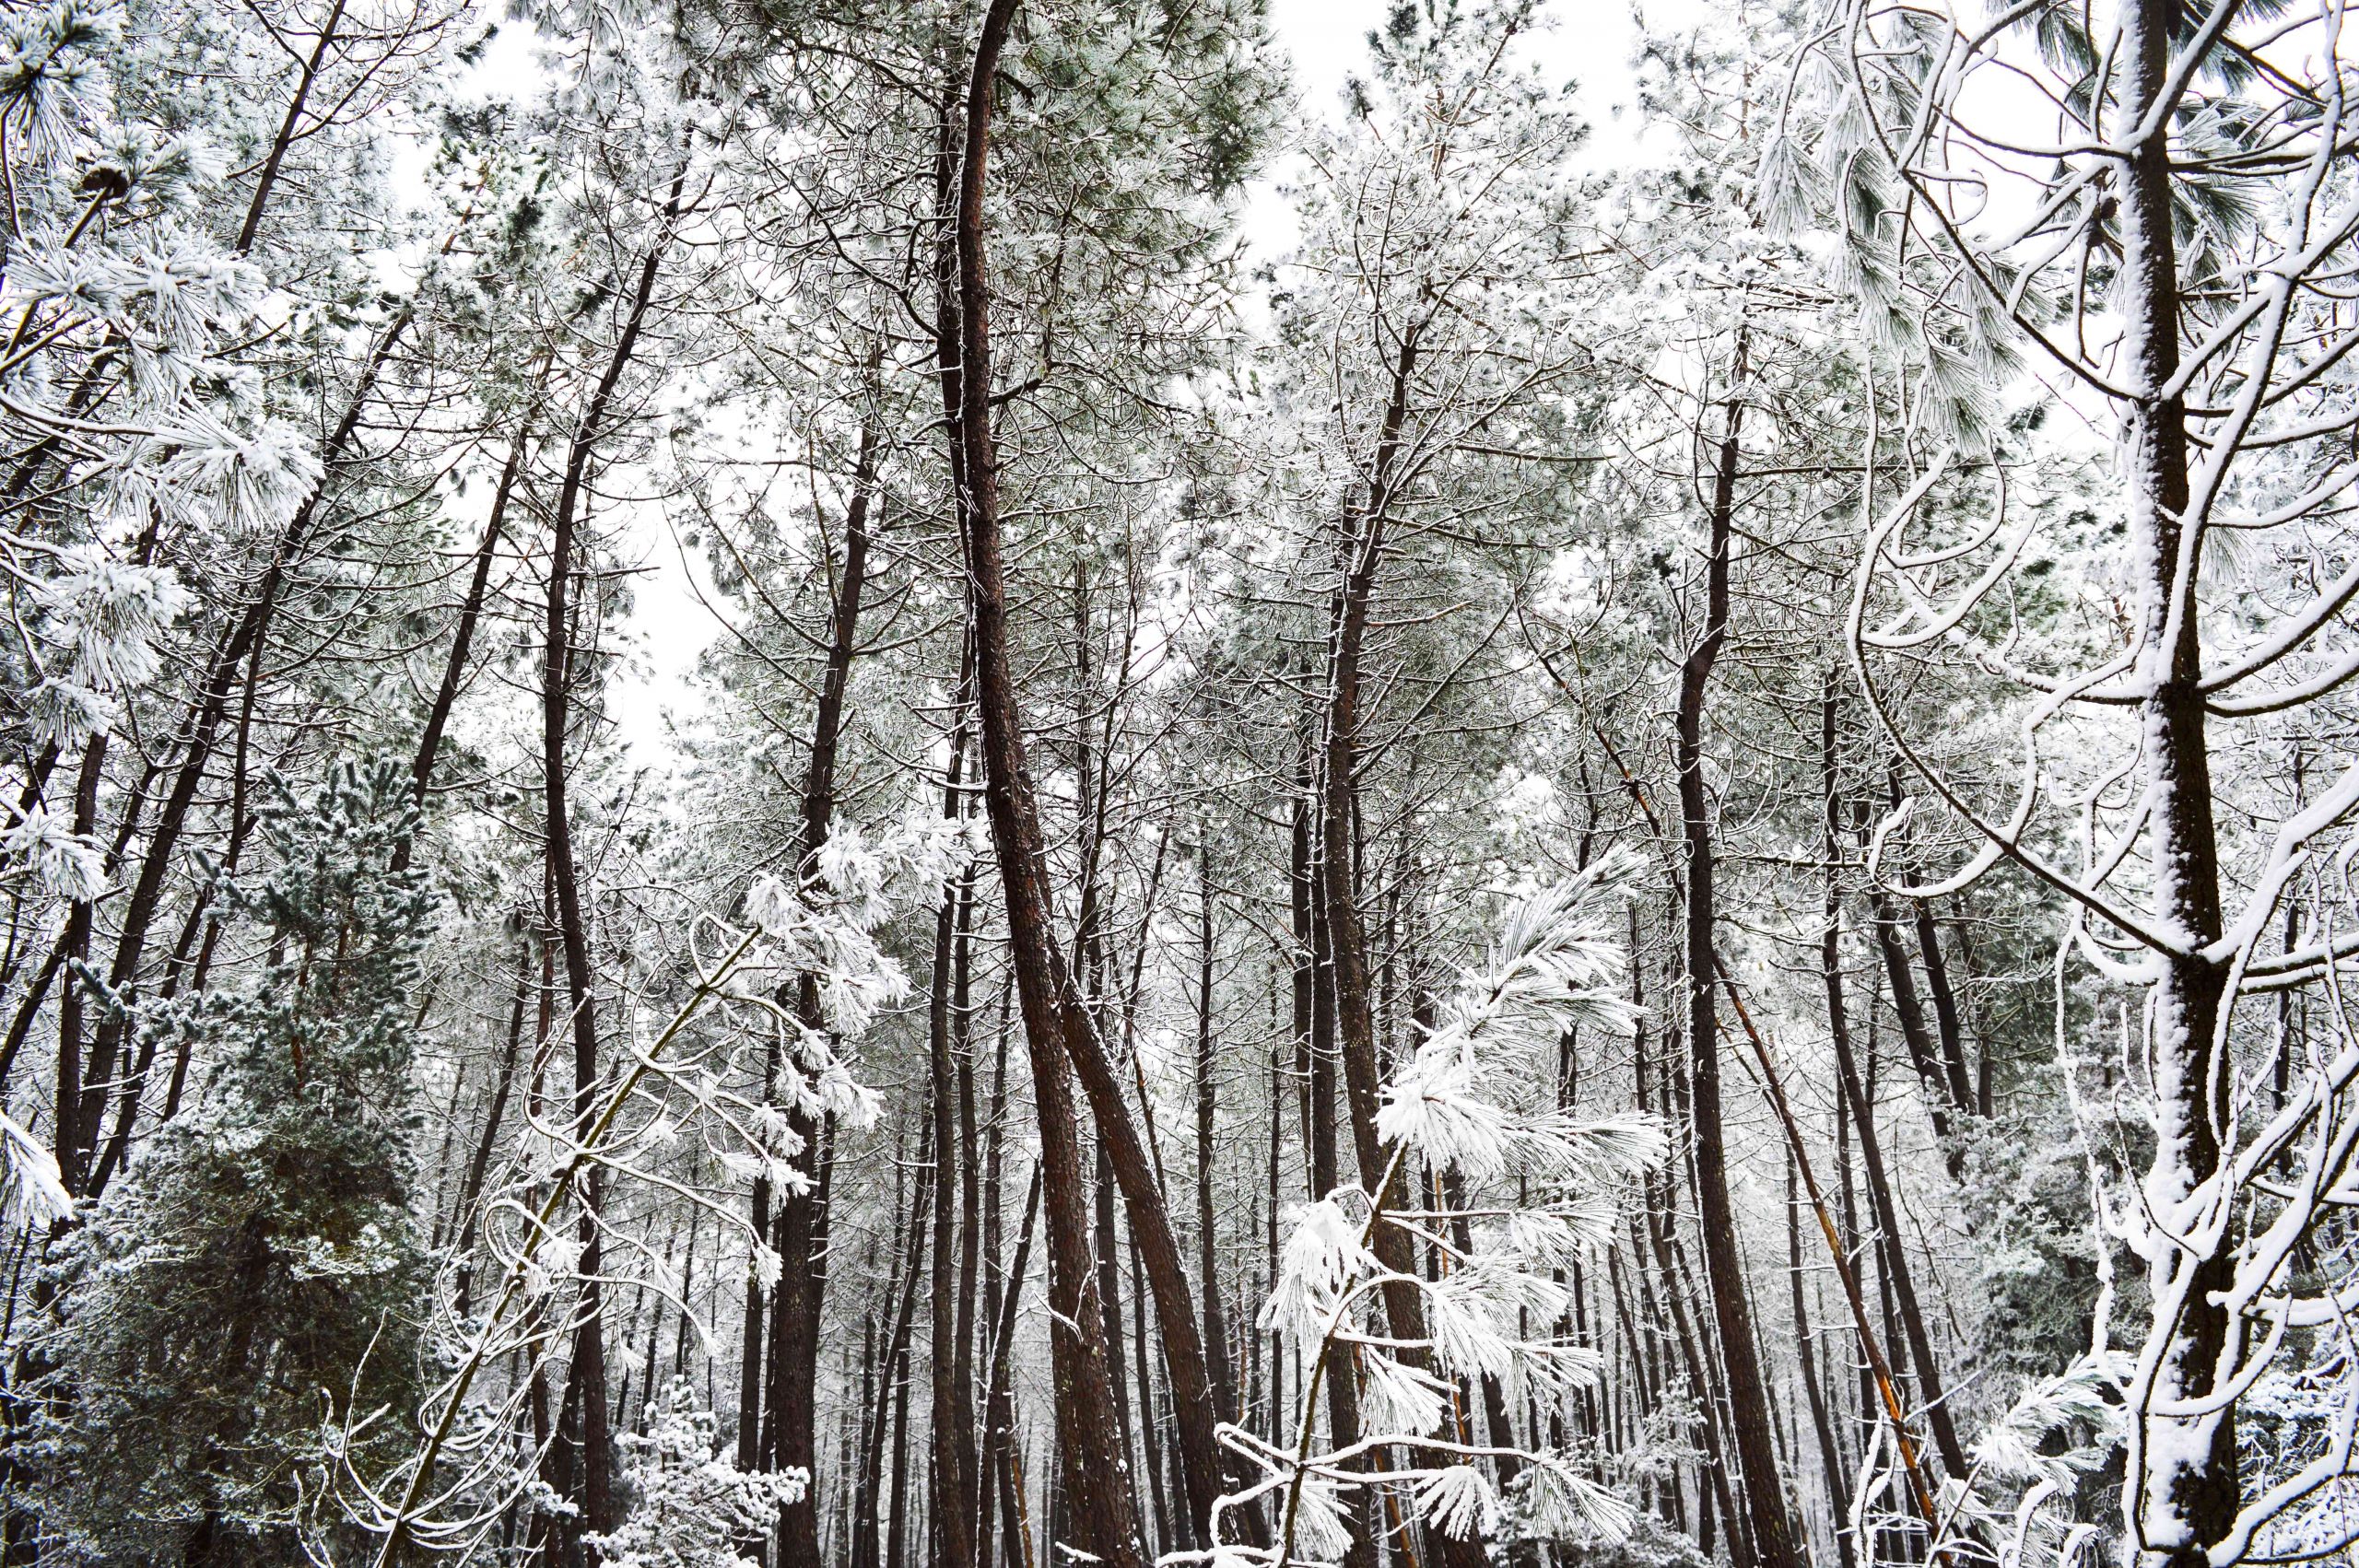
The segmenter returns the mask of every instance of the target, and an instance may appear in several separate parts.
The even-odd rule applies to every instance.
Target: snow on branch
[[[1340,1188],[1298,1212],[1261,1326],[1285,1338],[1307,1366],[1290,1446],[1226,1426],[1223,1440],[1249,1461],[1256,1479],[1215,1504],[1215,1522],[1271,1498],[1279,1510],[1274,1547],[1225,1544],[1165,1559],[1253,1568],[1333,1562],[1352,1540],[1365,1494],[1385,1492],[1430,1528],[1464,1539],[1512,1532],[1538,1539],[1623,1539],[1634,1521],[1630,1505],[1557,1453],[1474,1442],[1462,1413],[1465,1388],[1486,1380],[1550,1404],[1596,1382],[1599,1358],[1557,1332],[1570,1302],[1563,1272],[1610,1242],[1619,1190],[1665,1155],[1661,1126],[1640,1114],[1587,1118],[1556,1106],[1555,1052],[1568,1030],[1627,1028],[1636,1015],[1621,996],[1625,954],[1608,932],[1636,860],[1615,855],[1575,879],[1518,901],[1507,913],[1483,962],[1469,970],[1383,1093],[1379,1125],[1391,1164],[1379,1183]],[[1320,1427],[1324,1378],[1354,1376],[1363,1428],[1355,1437]],[[1379,1235],[1435,1253],[1434,1277],[1385,1265]],[[1376,1309],[1388,1289],[1414,1292],[1423,1331],[1410,1334]],[[1430,1207],[1388,1206],[1378,1195],[1408,1189],[1436,1194]]]

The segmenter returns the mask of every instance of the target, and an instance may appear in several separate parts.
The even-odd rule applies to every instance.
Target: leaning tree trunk
[[[1324,749],[1320,782],[1319,874],[1333,986],[1336,1029],[1357,1164],[1379,1207],[1394,1206],[1395,1190],[1376,1191],[1391,1159],[1376,1126],[1381,1083],[1367,939],[1359,916],[1355,872],[1356,772],[1359,758],[1364,643],[1386,543],[1386,522],[1419,351],[1420,329],[1414,323],[1403,333],[1378,435],[1364,511],[1348,521],[1344,574],[1332,607]],[[1422,1296],[1408,1278],[1418,1270],[1410,1236],[1398,1226],[1378,1226],[1373,1249],[1387,1270],[1399,1277],[1381,1290],[1391,1337],[1403,1341],[1421,1341],[1426,1334]],[[1426,1557],[1445,1568],[1479,1568],[1487,1556],[1480,1531],[1465,1539],[1432,1529],[1426,1533]],[[1423,1364],[1422,1350],[1402,1351],[1403,1363]]]
[[[1055,1406],[1067,1510],[1086,1550],[1115,1568],[1145,1568],[1134,1494],[1114,1417],[1100,1315],[1093,1300],[1087,1199],[1068,1062],[1068,1036],[1088,1030],[1084,1005],[1053,939],[1045,878],[1045,848],[1022,730],[1000,536],[997,460],[992,425],[984,196],[992,99],[1000,55],[1014,19],[1016,0],[990,0],[971,62],[955,221],[959,355],[957,369],[957,512],[967,571],[986,806],[1007,908],[1010,949],[1033,1078],[1040,1144]]]
[[[768,1177],[757,1177],[749,1201],[753,1233],[769,1235],[782,1268],[774,1301],[767,1303],[757,1281],[747,1281],[742,1347],[738,1449],[740,1468],[799,1469],[816,1477],[817,1343],[824,1300],[825,1182],[813,1183],[787,1196],[773,1216]],[[857,652],[860,617],[867,579],[878,430],[873,411],[863,422],[845,520],[844,553],[830,609],[828,642],[804,785],[794,857],[796,873],[825,843],[831,832],[836,772],[851,665]],[[816,1484],[781,1509],[779,1527],[780,1568],[820,1568]],[[813,1161],[825,1159],[827,1129],[798,1108],[789,1112],[790,1126]],[[797,987],[798,1022],[807,1030],[822,1028],[816,994],[807,978]],[[765,1352],[770,1360],[768,1408],[763,1401]]]
[[[1715,872],[1713,829],[1702,763],[1704,708],[1712,671],[1728,632],[1732,521],[1747,369],[1746,345],[1740,335],[1715,472],[1706,568],[1706,618],[1702,635],[1682,663],[1675,722],[1676,760],[1685,858],[1684,963],[1694,1164],[1703,1251],[1730,1398],[1730,1431],[1741,1474],[1754,1549],[1763,1568],[1800,1568],[1777,1462],[1768,1400],[1743,1280],[1727,1174],[1720,1093],[1714,930]]]
[[[595,1116],[600,1072],[593,970],[567,794],[567,732],[572,684],[570,579],[581,505],[595,448],[604,435],[618,386],[634,357],[672,234],[686,176],[685,161],[672,182],[658,232],[643,257],[623,325],[572,439],[552,521],[547,570],[543,734],[546,856],[556,896],[575,1061],[575,1118],[585,1131]],[[586,1171],[581,1194],[580,1280],[582,1297],[574,1352],[581,1404],[583,1527],[593,1532],[610,1532],[619,1521],[615,1504],[599,1267],[601,1181],[594,1163]]]
[[[1838,784],[1837,770],[1837,721],[1831,677],[1821,704],[1823,850],[1825,883],[1824,919],[1821,934],[1821,969],[1839,1094],[1859,1133],[1865,1178],[1872,1216],[1884,1242],[1884,1278],[1917,1377],[1919,1390],[1937,1451],[1951,1475],[1964,1478],[1970,1470],[1944,1390],[1905,1249],[1896,1204],[1882,1154],[1873,1104],[1857,1065],[1843,989],[1837,832]]]

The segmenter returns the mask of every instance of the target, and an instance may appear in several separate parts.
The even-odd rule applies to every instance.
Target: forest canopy
[[[0,0],[0,1567],[639,1568],[2092,1568],[2352,1562],[2359,1544],[2359,64],[2341,0]]]

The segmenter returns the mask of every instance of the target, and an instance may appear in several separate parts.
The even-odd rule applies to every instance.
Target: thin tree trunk
[[[1020,1505],[1019,1488],[1014,1474],[1016,1449],[1012,1393],[1012,1360],[1016,1308],[1028,1262],[1042,1194],[1042,1171],[1036,1163],[1030,1181],[1014,1257],[995,1310],[996,1326],[990,1363],[986,1406],[985,1473],[998,1477],[1004,1554],[1009,1568],[1029,1560],[1030,1552]]]
[[[474,1271],[473,1251],[480,1221],[478,1205],[514,1082],[522,1036],[525,1005],[531,988],[532,942],[520,928],[518,965],[504,1052],[492,1098],[477,1144],[469,1163],[458,1201],[459,1235],[455,1249],[459,1259],[456,1302],[457,1316],[463,1320],[468,1316]]]
[[[803,1497],[781,1507],[778,1534],[780,1568],[822,1568],[818,1534],[816,1360],[826,1283],[827,1184],[823,1178],[787,1196],[773,1217],[767,1177],[757,1177],[749,1201],[749,1220],[757,1235],[770,1235],[782,1269],[775,1303],[766,1305],[757,1281],[749,1280],[745,1293],[739,1411],[741,1466],[802,1469],[815,1479]],[[844,553],[832,599],[827,649],[804,778],[793,863],[797,876],[830,837],[843,718],[866,585],[880,427],[874,409],[864,417],[844,521]],[[797,1108],[789,1112],[789,1127],[815,1160],[832,1146],[829,1129]],[[806,975],[797,983],[797,1022],[807,1031],[824,1028],[816,988]],[[759,1357],[769,1354],[767,1409],[760,1395],[766,1383]]]
[[[1955,1139],[1949,1110],[1955,1103],[1955,1091],[1944,1076],[1899,930],[1899,916],[1891,895],[1878,889],[1871,893],[1873,934],[1891,989],[1892,1002],[1912,1065],[1926,1091],[1927,1108],[1953,1180],[1964,1177],[1963,1153]]]
[[[1207,851],[1200,846],[1199,876],[1201,897],[1198,1024],[1195,1057],[1195,1109],[1198,1258],[1204,1340],[1217,1416],[1224,1421],[1237,1420],[1237,1391],[1229,1355],[1217,1266],[1217,1233],[1214,1175],[1216,1104],[1214,1078],[1214,1002],[1215,960],[1214,903]]]
[[[1830,1505],[1829,1521],[1836,1540],[1842,1568],[1854,1568],[1857,1553],[1845,1513],[1841,1480],[1842,1474],[1828,1413],[1816,1370],[1816,1358],[1807,1310],[1795,1175],[1790,1157],[1787,1184],[1789,1269],[1791,1308],[1795,1327],[1799,1377],[1803,1385]]]
[[[1741,332],[1717,451],[1706,566],[1706,614],[1702,635],[1682,663],[1674,731],[1684,854],[1684,954],[1695,1169],[1706,1270],[1729,1387],[1731,1435],[1742,1474],[1753,1543],[1763,1568],[1800,1568],[1769,1425],[1770,1406],[1742,1273],[1736,1222],[1729,1193],[1720,1092],[1714,941],[1716,867],[1712,819],[1703,768],[1705,707],[1714,666],[1728,634],[1732,524],[1748,365],[1747,345]]]
[[[928,1031],[932,1126],[936,1155],[930,1340],[933,1473],[941,1568],[975,1568],[977,1515],[972,1481],[975,1471],[972,1352],[959,1322],[957,1209],[951,1196],[960,1191],[960,1155],[968,1146],[959,1134],[955,1094],[953,1051],[953,978],[968,907],[956,883],[945,886],[937,917]],[[945,788],[946,815],[957,815],[966,742],[963,722],[953,739]]]
[[[1048,1242],[1053,1372],[1066,1499],[1085,1550],[1114,1568],[1145,1568],[1134,1493],[1113,1415],[1102,1323],[1091,1294],[1088,1219],[1068,1065],[1072,1037],[1088,1034],[1086,1012],[1053,940],[1045,879],[1045,851],[1015,688],[1000,532],[997,458],[992,429],[984,195],[992,99],[1002,49],[1014,20],[1016,0],[990,0],[975,48],[967,92],[956,224],[957,355],[943,370],[946,391],[955,385],[956,480],[976,664],[987,809],[1007,906],[1010,945],[1034,1079]]]
[[[560,491],[552,515],[547,571],[543,735],[546,850],[556,895],[574,1053],[575,1121],[585,1129],[595,1112],[600,1072],[593,970],[567,794],[566,744],[574,675],[569,643],[573,615],[569,591],[581,499],[595,449],[605,434],[614,397],[636,351],[675,222],[687,171],[685,159],[672,181],[660,228],[641,261],[624,323],[569,444]],[[574,1346],[581,1397],[584,1524],[591,1532],[610,1532],[619,1521],[615,1505],[601,1292],[599,1285],[602,1182],[597,1165],[586,1171],[581,1193],[581,1323]]]
[[[1390,1157],[1375,1128],[1381,1083],[1367,944],[1357,907],[1356,771],[1359,758],[1363,647],[1386,544],[1387,508],[1418,355],[1418,333],[1414,325],[1403,334],[1374,451],[1368,491],[1358,517],[1346,519],[1344,571],[1332,601],[1319,834],[1320,903],[1333,978],[1336,1032],[1357,1161],[1364,1185],[1382,1183]],[[1373,1250],[1388,1270],[1402,1277],[1381,1290],[1391,1335],[1414,1342],[1425,1339],[1423,1300],[1406,1278],[1415,1270],[1414,1250],[1401,1227],[1379,1226]],[[1480,1530],[1465,1540],[1440,1531],[1426,1531],[1426,1554],[1442,1568],[1479,1568],[1487,1551]],[[1394,1207],[1398,1194],[1390,1189],[1369,1194],[1382,1209]],[[1423,1364],[1421,1352],[1402,1351],[1403,1363]]]
[[[1679,1281],[1685,1270],[1675,1249],[1672,1177],[1658,1171],[1646,1177],[1645,1229],[1660,1281],[1660,1293],[1651,1292],[1642,1261],[1638,1276],[1642,1294],[1660,1293],[1660,1304],[1649,1304],[1649,1316],[1659,1322],[1667,1309],[1680,1352],[1685,1377],[1699,1415],[1698,1426],[1705,1450],[1704,1475],[1698,1478],[1698,1541],[1710,1554],[1712,1500],[1717,1499],[1719,1515],[1731,1525],[1731,1559],[1738,1568],[1751,1568],[1752,1559],[1739,1524],[1734,1493],[1721,1440],[1722,1416],[1707,1361],[1707,1350],[1691,1324]],[[1643,1024],[1634,1037],[1633,1079],[1638,1109],[1649,1109],[1646,1040]],[[1632,965],[1633,1004],[1644,1008],[1639,965]],[[1668,1118],[1674,1108],[1666,1102],[1661,1111]]]
[[[1945,1075],[1961,1115],[1972,1116],[1978,1113],[1978,1097],[1966,1057],[1961,1012],[1950,977],[1949,965],[1942,948],[1931,899],[1912,900],[1916,937],[1926,973],[1941,1044]]]
[[[425,723],[412,765],[413,797],[422,806],[425,802],[444,732],[464,680],[487,589],[491,568],[503,538],[506,515],[522,464],[528,437],[521,431],[512,442],[496,485],[484,532],[475,553],[467,589],[455,625],[449,656]],[[397,848],[395,870],[407,866],[411,851],[409,839]]]
[[[919,1278],[924,1265],[933,1174],[929,1124],[921,1141],[912,1208],[909,1216],[905,1247],[897,1254],[893,1281],[887,1291],[894,1310],[878,1364],[880,1378],[867,1432],[855,1516],[852,1568],[880,1568],[878,1553],[882,1544],[875,1518],[881,1485],[886,1482],[883,1463],[890,1427],[889,1412],[897,1389],[905,1406],[907,1364],[915,1316]],[[861,1532],[860,1520],[866,1520],[865,1535]]]
[[[1864,1090],[1855,1059],[1844,996],[1840,955],[1840,909],[1837,825],[1838,807],[1837,764],[1837,727],[1832,676],[1820,704],[1825,909],[1821,939],[1821,969],[1839,1088],[1857,1129],[1871,1211],[1886,1246],[1886,1275],[1936,1451],[1954,1478],[1970,1473],[1947,1401],[1903,1246],[1898,1212],[1882,1155],[1872,1099]]]

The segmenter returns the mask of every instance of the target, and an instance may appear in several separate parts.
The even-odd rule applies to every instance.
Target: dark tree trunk
[[[778,1535],[780,1568],[822,1568],[817,1527],[819,1490],[816,1480],[816,1361],[825,1289],[826,1183],[824,1174],[809,1188],[788,1194],[773,1218],[768,1178],[757,1178],[749,1201],[749,1220],[757,1235],[769,1235],[781,1264],[780,1282],[768,1309],[757,1281],[747,1281],[741,1363],[739,1453],[741,1468],[800,1469],[815,1478],[803,1498],[781,1508]],[[879,430],[873,412],[863,422],[844,522],[844,552],[830,607],[828,642],[803,790],[792,865],[799,876],[831,832],[843,718],[867,579]],[[789,1113],[790,1128],[815,1161],[831,1147],[830,1129],[797,1108]],[[797,1022],[806,1030],[823,1028],[816,989],[805,977],[797,986]],[[765,1352],[770,1398],[763,1405]]]
[[[241,666],[256,665],[288,576],[308,543],[324,492],[324,476],[283,528],[254,592],[220,636],[176,739],[180,761],[140,858],[139,869],[124,900],[107,987],[120,997],[128,991],[136,978],[171,864],[203,780]],[[323,450],[323,470],[332,470],[349,448],[385,363],[413,318],[405,307],[377,338],[338,424]],[[133,1010],[115,1007],[99,1025],[91,1052],[91,1067],[77,1069],[83,1089],[106,1080]],[[76,1114],[56,1130],[74,1133],[71,1167],[61,1150],[61,1167],[86,1171],[85,1118]],[[131,838],[136,814],[146,802],[147,780],[132,792],[118,838],[117,855]],[[97,1132],[94,1117],[86,1125],[90,1137]],[[38,1007],[38,997],[28,999],[27,1008]]]
[[[876,1517],[881,1486],[887,1484],[884,1465],[893,1404],[898,1397],[906,1424],[906,1382],[919,1280],[924,1266],[933,1176],[930,1124],[921,1141],[913,1208],[908,1218],[905,1248],[897,1255],[893,1283],[888,1289],[893,1313],[878,1368],[881,1378],[870,1413],[855,1510],[851,1568],[880,1568],[878,1551],[884,1547],[889,1558],[898,1552],[898,1544],[881,1541]],[[899,1509],[897,1502],[889,1520],[897,1522]]]
[[[1926,1092],[1928,1111],[1953,1180],[1964,1177],[1963,1152],[1954,1137],[1949,1108],[1955,1104],[1954,1092],[1943,1074],[1899,929],[1899,916],[1891,895],[1879,889],[1871,894],[1873,933],[1891,990],[1893,1006],[1911,1062]]]
[[[2151,1057],[2159,1137],[2144,1186],[2147,1204],[2165,1214],[2218,1172],[2234,1071],[2218,1065],[2226,969],[2210,954],[2224,932],[2207,732],[2197,565],[2188,558],[2203,542],[2186,523],[2190,497],[2186,404],[2173,387],[2180,367],[2181,316],[2172,168],[2173,107],[2187,87],[2171,70],[2173,35],[2183,17],[2174,0],[2133,0],[2122,8],[2118,120],[2120,144],[2130,151],[2119,189],[2122,266],[2117,306],[2124,334],[2118,374],[2129,390],[2128,511],[2139,593],[2140,673],[2150,694],[2143,705],[2156,924],[2184,945],[2158,957],[2161,973],[2153,993]],[[2172,1568],[2194,1568],[2230,1530],[2240,1504],[2234,1401],[2213,1413],[2192,1417],[2146,1416],[2149,1470],[2137,1515],[2147,1546]],[[2209,1401],[2240,1337],[2224,1295],[2232,1281],[2236,1227],[2223,1224],[2194,1265],[2154,1380],[2156,1405],[2201,1405]]]
[[[1829,1524],[1835,1537],[1842,1568],[1855,1568],[1855,1547],[1845,1514],[1841,1480],[1843,1473],[1837,1455],[1831,1422],[1816,1369],[1816,1357],[1807,1308],[1795,1176],[1790,1160],[1787,1186],[1789,1270],[1791,1308],[1796,1332],[1798,1375],[1804,1388],[1824,1478],[1830,1501]]]
[[[1332,597],[1323,755],[1320,774],[1319,863],[1320,900],[1314,910],[1325,929],[1333,988],[1336,1034],[1359,1172],[1379,1206],[1393,1207],[1400,1197],[1395,1188],[1373,1190],[1384,1181],[1390,1155],[1375,1129],[1381,1082],[1367,943],[1357,907],[1356,770],[1359,758],[1364,643],[1386,545],[1387,515],[1417,359],[1419,333],[1414,324],[1403,333],[1374,450],[1367,494],[1345,521],[1343,576]],[[1403,1278],[1382,1288],[1391,1335],[1412,1342],[1425,1338],[1423,1302],[1416,1289]],[[1474,1568],[1485,1561],[1487,1547],[1478,1532],[1468,1540],[1428,1530],[1425,1554],[1442,1568]],[[1397,1226],[1378,1226],[1373,1250],[1388,1270],[1403,1277],[1417,1267],[1408,1235]],[[1402,1352],[1404,1364],[1423,1362],[1419,1352]]]
[[[1661,1305],[1667,1308],[1691,1395],[1699,1411],[1698,1430],[1705,1448],[1705,1475],[1698,1480],[1699,1542],[1709,1555],[1711,1508],[1703,1492],[1708,1484],[1722,1517],[1731,1522],[1731,1559],[1738,1568],[1753,1568],[1743,1535],[1735,1528],[1735,1499],[1720,1438],[1721,1420],[1703,1347],[1690,1323],[1680,1281],[1684,1270],[1674,1251],[1672,1177],[1656,1171],[1647,1176],[1645,1214],[1647,1236],[1661,1282]],[[1645,1036],[1642,1026],[1634,1042],[1634,1081],[1638,1109],[1649,1110],[1648,1070]],[[1638,967],[1633,965],[1634,1000],[1644,1006],[1637,989]],[[1643,1291],[1647,1281],[1642,1265],[1639,1277]]]
[[[1202,900],[1195,1078],[1196,1182],[1199,1281],[1203,1317],[1203,1333],[1217,1417],[1224,1422],[1237,1420],[1237,1394],[1221,1299],[1214,1174],[1216,1099],[1214,1079],[1214,994],[1215,947],[1208,852],[1200,847],[1199,877]]]
[[[984,198],[992,109],[1000,55],[1014,19],[1016,0],[990,0],[975,48],[967,94],[956,212],[957,354],[944,366],[945,390],[955,389],[955,480],[975,653],[986,806],[1007,907],[1011,954],[1034,1079],[1048,1245],[1054,1393],[1066,1503],[1084,1549],[1116,1568],[1145,1568],[1134,1494],[1114,1417],[1100,1315],[1092,1294],[1086,1174],[1081,1164],[1068,1061],[1072,1038],[1088,1032],[1086,1008],[1053,940],[1045,877],[1045,851],[1016,695],[1000,533],[997,457],[992,428]]]
[[[957,1122],[953,1053],[953,975],[966,934],[963,924],[968,907],[956,883],[946,887],[937,917],[928,1033],[932,1129],[936,1152],[933,1271],[930,1301],[931,1400],[934,1513],[942,1568],[975,1568],[977,1515],[972,1480],[975,1469],[972,1356],[960,1319],[958,1213],[952,1196],[961,1191],[961,1156],[968,1147]],[[963,728],[953,739],[945,788],[945,810],[956,816],[966,743]]]
[[[1963,1024],[1931,899],[1919,899],[1913,902],[1915,932],[1928,980],[1942,1050],[1944,1071],[1954,1100],[1962,1115],[1977,1115],[1978,1099],[1965,1047]]]
[[[1954,1478],[1968,1475],[1967,1461],[1949,1409],[1904,1247],[1897,1210],[1882,1155],[1872,1104],[1856,1065],[1842,984],[1837,823],[1839,802],[1837,766],[1837,728],[1835,697],[1831,684],[1821,701],[1821,741],[1826,904],[1821,939],[1821,968],[1840,1092],[1857,1129],[1871,1211],[1885,1244],[1886,1276],[1937,1453]]]
[[[1722,1119],[1716,998],[1714,828],[1703,768],[1705,708],[1713,669],[1728,633],[1732,524],[1748,365],[1745,342],[1740,337],[1714,473],[1706,568],[1706,614],[1702,635],[1682,663],[1674,729],[1684,855],[1684,966],[1694,1161],[1706,1270],[1729,1388],[1731,1434],[1743,1480],[1754,1546],[1764,1568],[1800,1568],[1774,1447],[1769,1401],[1742,1273],[1735,1219],[1729,1194]]]
[[[492,1099],[485,1117],[483,1129],[466,1171],[458,1201],[459,1235],[455,1249],[459,1259],[456,1302],[457,1316],[463,1320],[468,1316],[474,1271],[473,1252],[480,1220],[478,1206],[512,1090],[521,1052],[526,1000],[531,990],[532,942],[521,928],[518,933],[518,966],[504,1050]]]
[[[596,447],[604,435],[616,392],[634,357],[671,237],[687,174],[684,161],[671,184],[660,228],[643,257],[620,331],[570,442],[559,493],[552,514],[547,572],[543,734],[546,853],[557,902],[574,1057],[576,1127],[586,1130],[594,1113],[600,1071],[593,966],[567,794],[567,737],[574,676],[570,641],[574,615],[569,591],[581,501]],[[576,1337],[574,1375],[581,1391],[584,1526],[593,1532],[609,1532],[619,1523],[615,1503],[601,1289],[599,1284],[602,1183],[599,1166],[586,1169],[581,1190],[581,1324]]]
[[[1016,1449],[1012,1389],[1012,1355],[1015,1325],[1015,1310],[1028,1263],[1042,1192],[1042,1173],[1037,1164],[1031,1177],[1013,1260],[994,1312],[995,1329],[987,1385],[984,1473],[997,1479],[1001,1506],[1002,1534],[1007,1568],[1029,1562],[1030,1551],[1020,1504],[1020,1491],[1015,1473]]]
[[[520,433],[513,442],[495,486],[489,513],[474,560],[468,585],[455,626],[450,653],[422,731],[412,766],[414,799],[424,805],[443,735],[464,680],[488,585],[490,572],[503,537],[506,515],[523,462],[527,437]],[[405,838],[396,850],[396,870],[407,865],[413,842]]]

